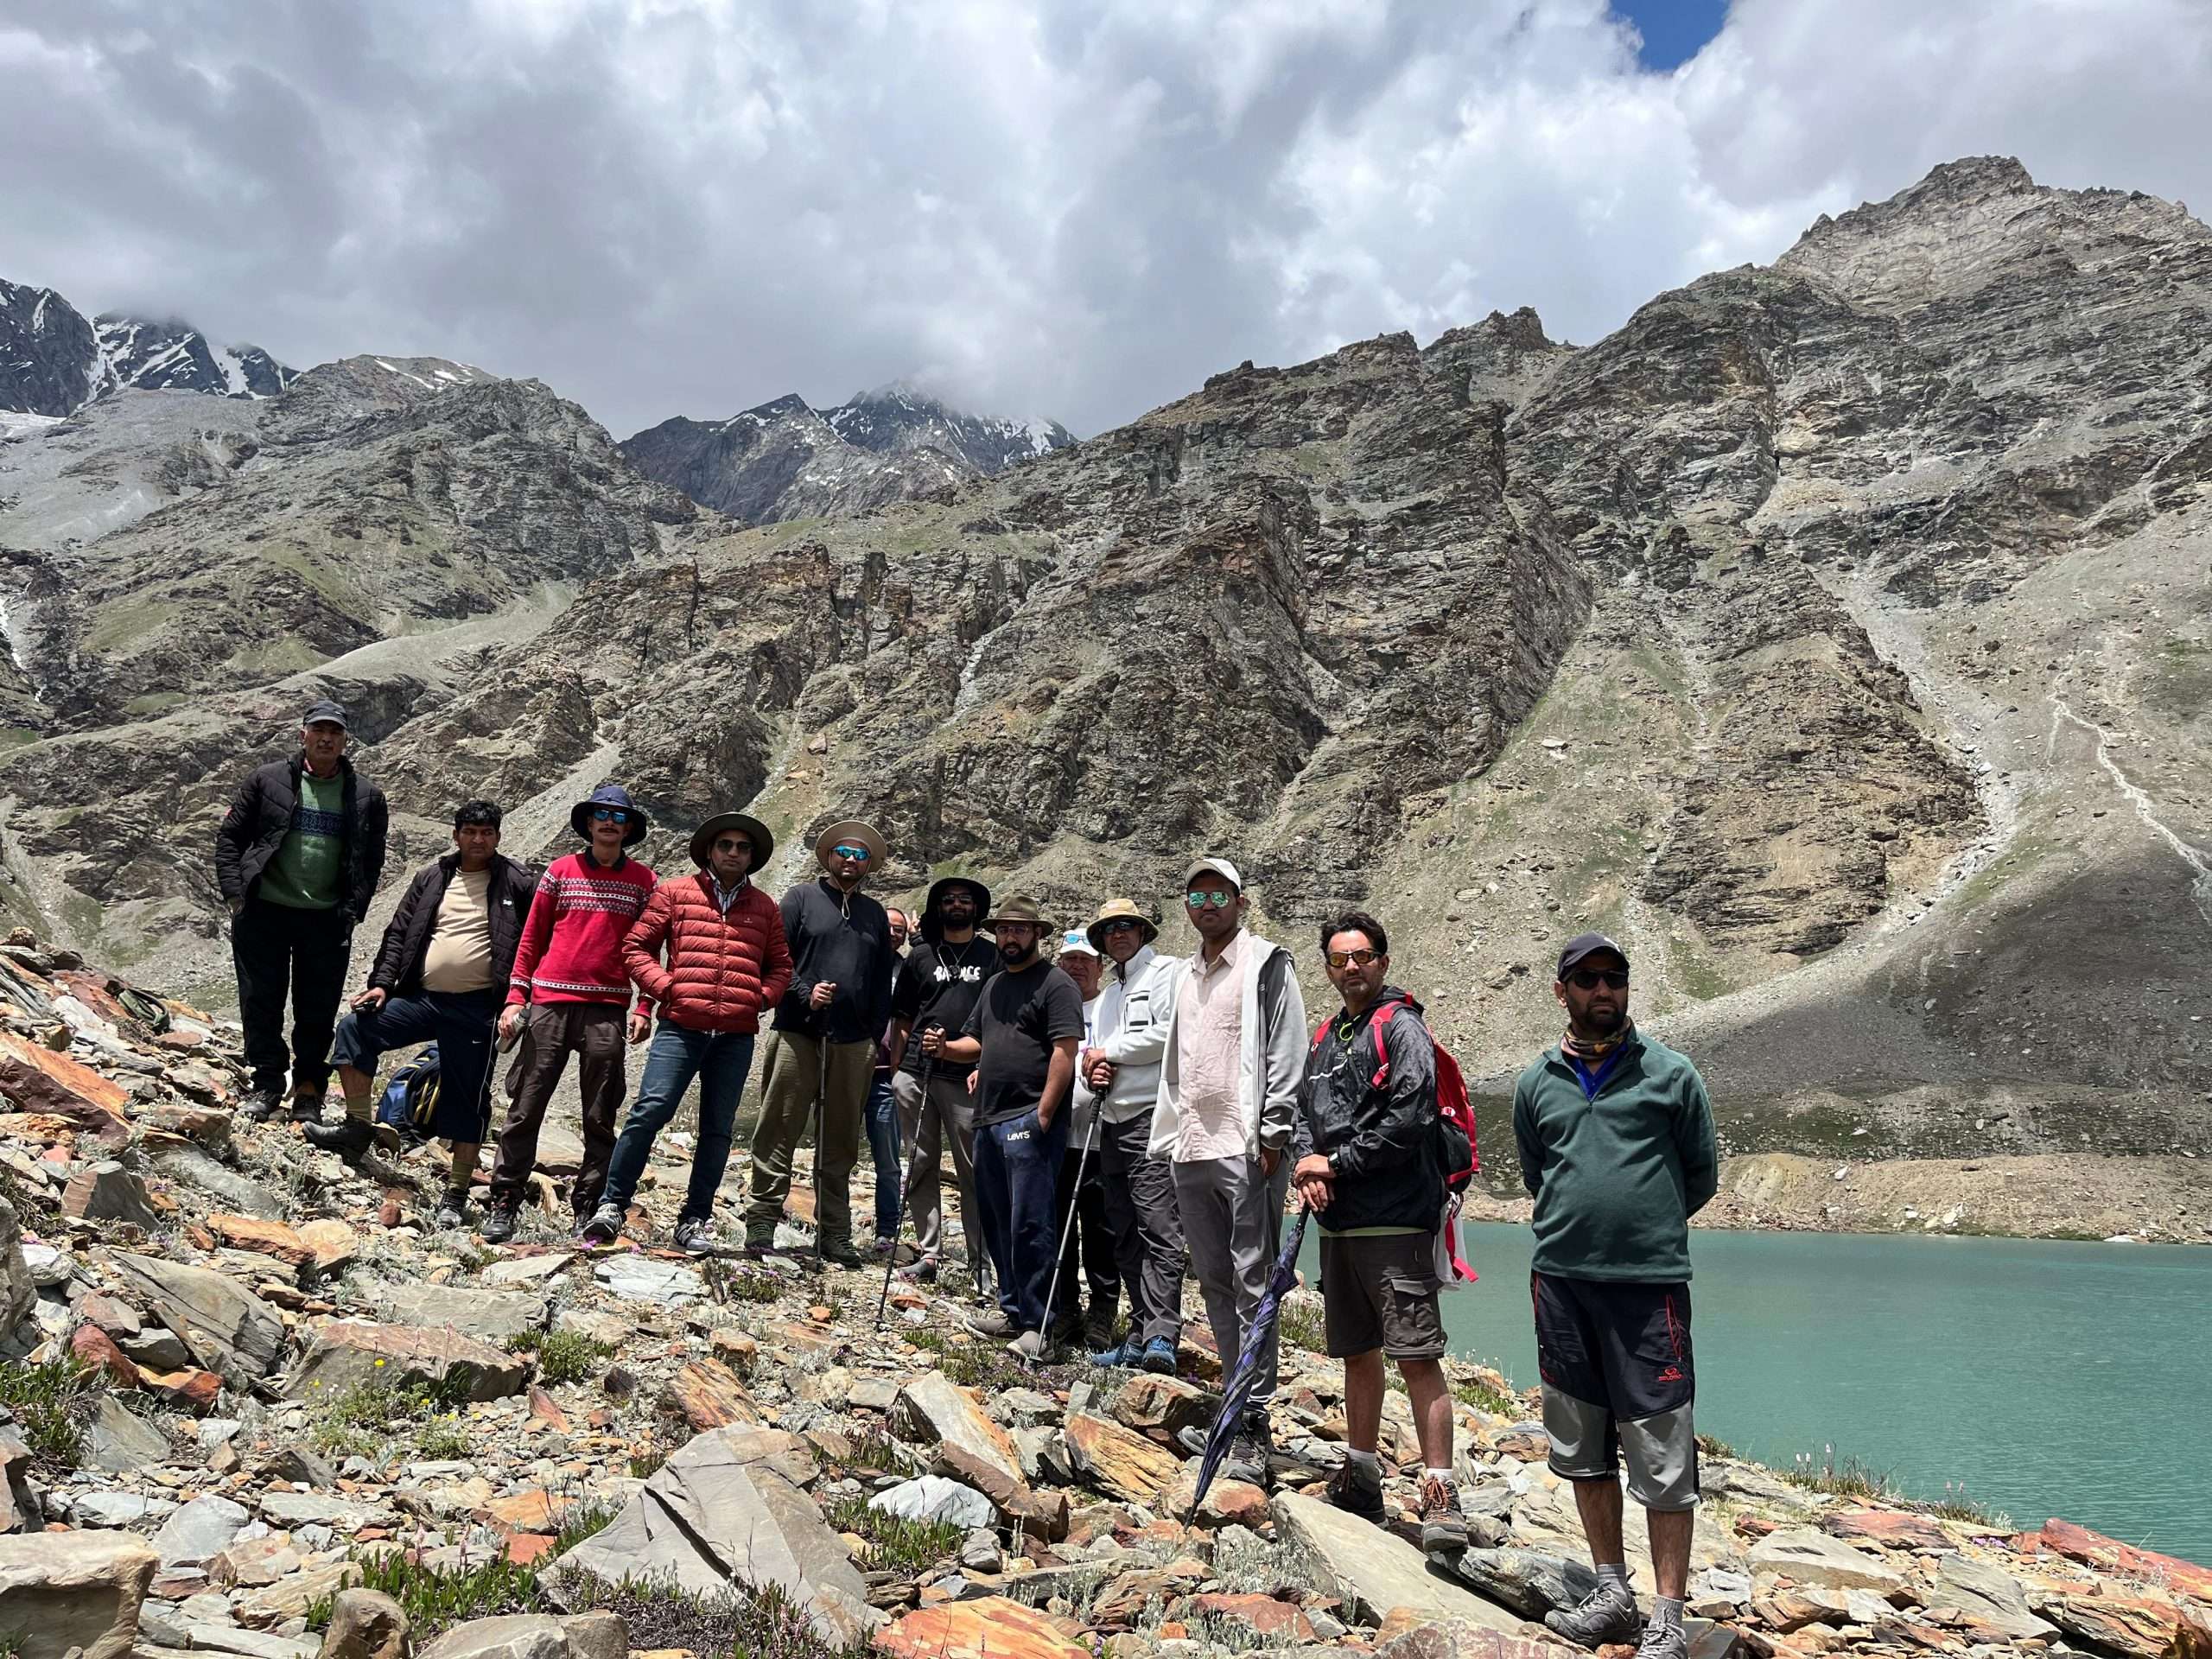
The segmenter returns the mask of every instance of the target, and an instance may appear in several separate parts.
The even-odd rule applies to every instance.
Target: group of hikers
[[[936,1281],[946,1260],[941,1160],[950,1152],[978,1305],[968,1325],[1031,1363],[1079,1341],[1100,1366],[1178,1370],[1185,1276],[1194,1276],[1224,1374],[1251,1375],[1221,1472],[1268,1484],[1276,1368],[1274,1321],[1262,1316],[1291,1189],[1317,1226],[1326,1352],[1345,1363],[1345,1452],[1330,1500],[1379,1524],[1387,1518],[1378,1448],[1388,1360],[1397,1364],[1414,1411],[1422,1546],[1448,1553],[1469,1540],[1456,1485],[1440,1292],[1452,1281],[1452,1189],[1473,1157],[1439,1107],[1440,1051],[1415,1001],[1392,982],[1385,924],[1351,908],[1319,928],[1320,962],[1341,1006],[1310,1030],[1291,950],[1250,931],[1245,878],[1227,857],[1193,858],[1179,896],[1198,949],[1168,957],[1149,906],[1109,897],[1083,925],[1058,930],[1035,903],[958,874],[936,880],[912,916],[861,891],[887,862],[885,838],[861,821],[832,822],[814,841],[819,874],[772,900],[753,880],[775,847],[769,827],[740,810],[713,814],[690,837],[692,872],[662,879],[631,855],[651,825],[625,789],[597,787],[569,815],[581,847],[537,875],[499,854],[500,809],[477,799],[454,811],[452,849],[412,877],[385,932],[365,986],[339,1018],[353,926],[365,920],[384,865],[386,804],[347,758],[345,711],[325,701],[306,710],[299,753],[251,773],[218,830],[214,871],[230,909],[252,1118],[290,1113],[310,1144],[355,1159],[394,1134],[376,1118],[373,1078],[383,1055],[435,1041],[441,1078],[426,1135],[452,1147],[437,1226],[461,1227],[490,1122],[495,1050],[514,1049],[480,1236],[513,1237],[550,1101],[576,1057],[584,1152],[571,1192],[575,1236],[594,1246],[618,1241],[653,1144],[696,1081],[698,1123],[673,1244],[705,1254],[761,1020],[770,1020],[743,1212],[747,1251],[775,1251],[801,1141],[814,1135],[815,1247],[824,1263],[861,1267],[849,1192],[864,1130],[874,1164],[874,1249],[889,1273],[911,1218],[913,1281]],[[1531,1287],[1551,1468],[1572,1485],[1599,1574],[1597,1589],[1546,1623],[1586,1646],[1640,1639],[1645,1659],[1679,1659],[1697,1472],[1686,1223],[1716,1190],[1718,1158],[1706,1088],[1687,1058],[1638,1031],[1628,1013],[1629,957],[1613,939],[1586,932],[1562,947],[1554,982],[1567,1029],[1516,1081],[1511,1119],[1535,1236]],[[1647,1621],[1630,1587],[1622,1535],[1622,1458],[1629,1491],[1647,1511],[1656,1595]],[[626,1117],[626,1046],[651,1041]],[[323,1121],[334,1064],[345,1116]]]

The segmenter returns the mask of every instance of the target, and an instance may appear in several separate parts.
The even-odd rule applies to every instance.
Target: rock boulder
[[[63,1659],[75,1650],[85,1659],[129,1659],[136,1633],[141,1605],[159,1562],[144,1541],[118,1532],[76,1532],[0,1537],[0,1644],[10,1644],[21,1659]]]

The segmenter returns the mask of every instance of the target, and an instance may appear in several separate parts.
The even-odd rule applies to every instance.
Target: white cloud
[[[1775,256],[1815,215],[1891,194],[1957,154],[2018,153],[2045,182],[2120,185],[2212,203],[2212,6],[2183,0],[1737,0],[1722,35],[1672,75],[1641,73],[1627,29],[1597,0],[1473,7],[1377,0],[938,0],[927,6],[627,0],[383,0],[175,9],[73,0],[0,29],[0,104],[16,112],[0,275],[58,286],[84,305],[175,311],[303,363],[358,350],[439,353],[548,379],[623,433],[670,413],[722,414],[791,389],[824,401],[904,373],[934,379],[985,409],[1055,414],[1085,430],[1127,418],[1242,358],[1287,362],[1389,327],[1427,336],[1493,308],[1535,304],[1555,335],[1592,340],[1656,292],[1715,267]]]

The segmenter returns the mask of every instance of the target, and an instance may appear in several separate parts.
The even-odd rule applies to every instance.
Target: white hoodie
[[[1117,1069],[1102,1104],[1105,1122],[1116,1125],[1152,1111],[1158,1096],[1160,1064],[1173,1000],[1160,995],[1159,988],[1172,982],[1181,960],[1161,956],[1147,943],[1123,966],[1107,963],[1100,994],[1091,1006],[1091,1041]]]

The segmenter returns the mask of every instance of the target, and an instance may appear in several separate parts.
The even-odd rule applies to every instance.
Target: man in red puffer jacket
[[[696,831],[689,848],[698,874],[660,884],[624,942],[624,962],[648,1007],[660,1011],[640,1088],[616,1144],[601,1204],[582,1230],[587,1244],[611,1243],[621,1235],[629,1202],[655,1141],[696,1077],[701,1085],[699,1131],[684,1204],[673,1233],[675,1247],[697,1255],[712,1253],[711,1209],[728,1164],[736,1111],[749,1069],[761,1012],[773,1008],[787,990],[793,969],[779,906],[748,880],[772,853],[772,835],[758,819],[730,811],[712,817]]]

